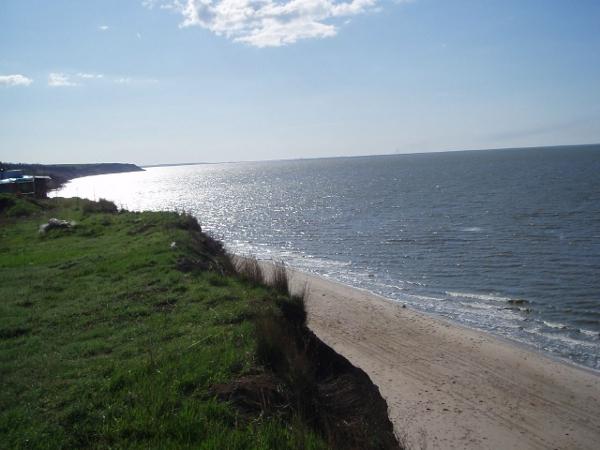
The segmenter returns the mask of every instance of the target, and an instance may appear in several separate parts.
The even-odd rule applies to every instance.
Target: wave
[[[498,309],[495,306],[483,303],[475,303],[459,302],[462,306],[473,309],[486,310]]]
[[[567,330],[568,328],[568,326],[564,324],[559,323],[549,322],[544,320],[543,322],[545,326],[555,329]]]
[[[586,329],[579,329],[578,332],[587,336],[594,338],[600,338],[600,332],[598,331],[584,330]]]
[[[406,294],[403,296],[409,299],[414,299],[419,300],[430,301],[439,302],[444,300],[445,299],[441,298],[427,296],[412,294]]]
[[[466,232],[481,232],[483,229],[480,227],[464,227],[466,228],[462,228],[461,231]]]
[[[460,298],[466,298],[478,300],[500,302],[504,303],[511,302],[515,302],[520,300],[511,298],[499,296],[491,294],[480,294],[464,292],[445,291],[445,294],[451,297]]]

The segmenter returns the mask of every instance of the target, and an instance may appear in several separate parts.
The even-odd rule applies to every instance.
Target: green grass
[[[271,416],[242,417],[232,405],[216,400],[210,388],[258,371],[254,317],[277,304],[281,295],[272,290],[227,274],[227,261],[215,251],[214,244],[198,231],[188,217],[170,213],[114,213],[109,205],[100,206],[81,199],[54,199],[34,203],[0,195],[0,448],[66,449],[79,448],[193,448],[197,449],[276,448],[326,448],[325,442],[297,417]],[[37,230],[50,216],[77,222],[73,229],[56,229],[42,235]]]

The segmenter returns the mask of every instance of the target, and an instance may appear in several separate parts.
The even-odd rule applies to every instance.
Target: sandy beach
[[[372,294],[321,278],[294,271],[291,275],[293,289],[301,289],[306,285],[310,327],[321,339],[367,373],[378,387],[388,404],[390,417],[400,440],[410,449],[597,449],[600,441],[600,377],[596,374],[478,331],[468,329],[416,312],[397,303]]]

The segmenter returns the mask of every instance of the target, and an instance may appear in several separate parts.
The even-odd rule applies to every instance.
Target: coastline
[[[593,449],[600,439],[600,376],[596,372],[541,353],[525,345],[472,329],[404,307],[398,302],[318,276],[290,269],[292,289],[299,291],[306,289],[309,326],[320,339],[369,375],[388,403],[389,415],[399,439],[409,448],[530,449],[561,448]]]
[[[289,267],[289,272],[298,272],[301,276],[305,276],[345,288],[352,289],[383,302],[388,302],[404,309],[408,309],[418,315],[464,330],[468,332],[473,331],[493,338],[509,346],[513,346],[528,352],[540,355],[555,362],[566,365],[591,374],[600,377],[600,369],[595,369],[558,354],[538,348],[534,345],[528,342],[522,341],[498,334],[486,329],[469,326],[449,318],[437,314],[433,312],[416,309],[412,305],[406,304],[399,299],[384,296],[372,291],[367,288],[359,287],[319,274],[306,272],[302,270]]]
[[[532,197],[519,207],[521,212],[512,218],[510,197],[521,189],[513,169],[502,176],[511,183],[496,181],[476,198],[470,198],[463,183],[448,185],[448,180],[457,180],[456,173],[445,175],[441,192],[428,191],[429,181],[410,181],[399,186],[392,182],[395,172],[412,163],[374,158],[349,166],[349,161],[308,164],[258,163],[233,167],[203,166],[154,170],[139,174],[76,179],[58,195],[115,199],[120,207],[139,210],[176,209],[190,211],[201,219],[206,229],[225,240],[231,252],[285,260],[293,266],[405,303],[408,307],[529,346],[600,371],[597,289],[594,283],[596,259],[589,249],[593,247],[593,208],[583,208],[570,220],[570,203],[562,200],[555,205],[538,197],[541,191],[533,190]],[[364,199],[361,187],[374,169],[382,175],[377,194],[379,203],[361,203],[360,218],[353,220],[354,202],[337,198],[335,192],[320,199],[319,192],[328,192],[328,185],[346,192],[344,198]],[[492,153],[481,160],[460,157],[455,165],[477,163],[477,178],[485,175],[485,164],[503,160],[516,170],[528,161],[534,171],[541,168],[534,164],[537,154],[524,155]],[[434,219],[414,193],[421,189],[431,201],[437,198],[445,205],[455,205],[444,212],[450,214],[448,221]],[[418,164],[420,180],[435,180],[435,174],[449,162],[441,156]],[[236,174],[242,174],[250,182],[244,189],[256,200],[249,208],[238,189]],[[175,183],[166,185],[164,181],[181,177],[189,177],[195,186],[204,183],[203,194]],[[569,158],[564,151],[556,153],[549,165],[552,174]],[[587,167],[597,159],[582,151],[582,160],[574,161],[576,167]],[[483,204],[491,213],[472,220],[461,219],[462,215],[473,216]],[[574,202],[585,194],[584,186],[579,186],[568,200]],[[347,172],[355,171],[361,182],[347,183]],[[295,188],[291,181],[296,170],[304,182]],[[500,209],[489,203],[490,195],[502,198]],[[219,208],[201,199],[223,199]],[[542,205],[544,211],[556,210],[556,214],[540,214],[537,207]],[[277,209],[282,205],[290,209],[289,215]],[[310,179],[318,185],[304,183]],[[550,195],[557,201],[562,196]]]
[[[97,175],[121,173],[144,171],[144,169],[134,164],[126,163],[101,163],[79,164],[36,164],[0,162],[0,167],[9,170],[20,170],[31,175],[43,175],[51,177],[50,191],[57,191],[61,189],[73,179]]]

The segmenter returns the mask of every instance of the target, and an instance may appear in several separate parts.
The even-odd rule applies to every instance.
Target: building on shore
[[[44,176],[24,175],[21,170],[8,170],[6,171],[0,171],[0,193],[8,193],[29,196],[33,196],[39,198],[46,198],[49,187],[49,181],[52,179],[48,176]]]

